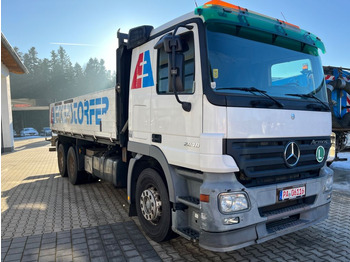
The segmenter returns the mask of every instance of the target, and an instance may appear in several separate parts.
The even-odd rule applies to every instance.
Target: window
[[[297,94],[305,95],[312,94],[325,102],[328,102],[324,80],[324,75],[321,61],[316,47],[311,47],[305,46],[302,51],[295,51],[297,44],[291,41],[292,45],[286,45],[290,43],[288,38],[285,44],[277,45],[277,40],[282,41],[282,37],[278,37],[274,43],[267,43],[267,38],[263,41],[258,37],[256,41],[236,36],[237,30],[232,25],[208,24],[207,31],[209,66],[211,74],[211,83],[213,90],[217,93],[240,97],[254,97],[254,99],[260,95],[253,92],[249,92],[239,89],[254,87],[266,92],[268,95],[279,98],[291,99],[305,101],[305,97],[293,96]],[[241,103],[238,97],[237,104]],[[299,49],[302,47],[299,42]],[[239,35],[243,34],[241,30]]]
[[[181,34],[181,38],[185,44],[184,50],[183,55],[184,53],[184,90],[178,90],[179,94],[194,94],[194,86],[193,84],[195,72],[194,67],[195,60],[194,59],[194,40],[192,31],[187,33]],[[173,90],[169,90],[169,86],[168,71],[169,71],[168,64],[168,60],[169,54],[165,52],[163,47],[159,49],[158,54],[157,82],[157,94],[168,94],[173,93]]]

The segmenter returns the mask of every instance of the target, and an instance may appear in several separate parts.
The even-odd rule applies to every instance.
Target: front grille
[[[329,137],[318,137],[317,139],[313,138],[287,138],[265,139],[225,139],[223,147],[224,154],[232,156],[236,162],[240,170],[237,176],[238,180],[245,184],[253,186],[256,185],[277,183],[278,182],[292,181],[317,176],[321,167],[324,165],[331,145]],[[293,167],[288,167],[285,162],[284,155],[285,147],[291,142],[295,142],[298,146],[300,150],[300,158],[297,164]],[[316,159],[316,150],[321,144],[325,149],[325,155],[324,159],[320,164]]]

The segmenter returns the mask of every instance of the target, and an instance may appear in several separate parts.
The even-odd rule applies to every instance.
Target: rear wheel
[[[76,153],[74,147],[71,146],[68,151],[67,158],[67,169],[69,181],[74,185],[76,185],[80,183],[82,179],[81,177],[81,173],[79,172],[78,171],[78,165]]]
[[[59,144],[57,152],[58,164],[59,172],[62,177],[66,177],[68,175],[67,170],[67,151],[65,145],[61,143],[62,144]]]
[[[143,229],[151,239],[157,242],[168,240],[172,236],[171,223],[171,208],[169,200],[168,192],[163,180],[158,172],[153,169],[149,168],[142,171],[137,181],[136,188],[136,207],[138,218]]]

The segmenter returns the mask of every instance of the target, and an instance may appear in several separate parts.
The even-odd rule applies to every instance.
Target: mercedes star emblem
[[[289,142],[285,148],[284,153],[284,160],[287,166],[289,167],[293,167],[298,163],[300,156],[300,150],[298,145],[294,142]]]

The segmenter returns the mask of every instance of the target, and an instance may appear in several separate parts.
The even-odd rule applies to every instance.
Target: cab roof
[[[235,25],[269,33],[275,36],[282,36],[286,38],[292,39],[305,44],[319,48],[323,53],[327,52],[324,45],[320,38],[309,32],[300,28],[300,27],[290,23],[255,12],[220,0],[212,0],[197,8],[192,12],[173,20],[157,28],[152,30],[151,35],[155,35],[165,30],[174,26],[182,21],[188,20],[192,18],[200,17],[205,23],[212,22],[220,22],[229,23]]]

